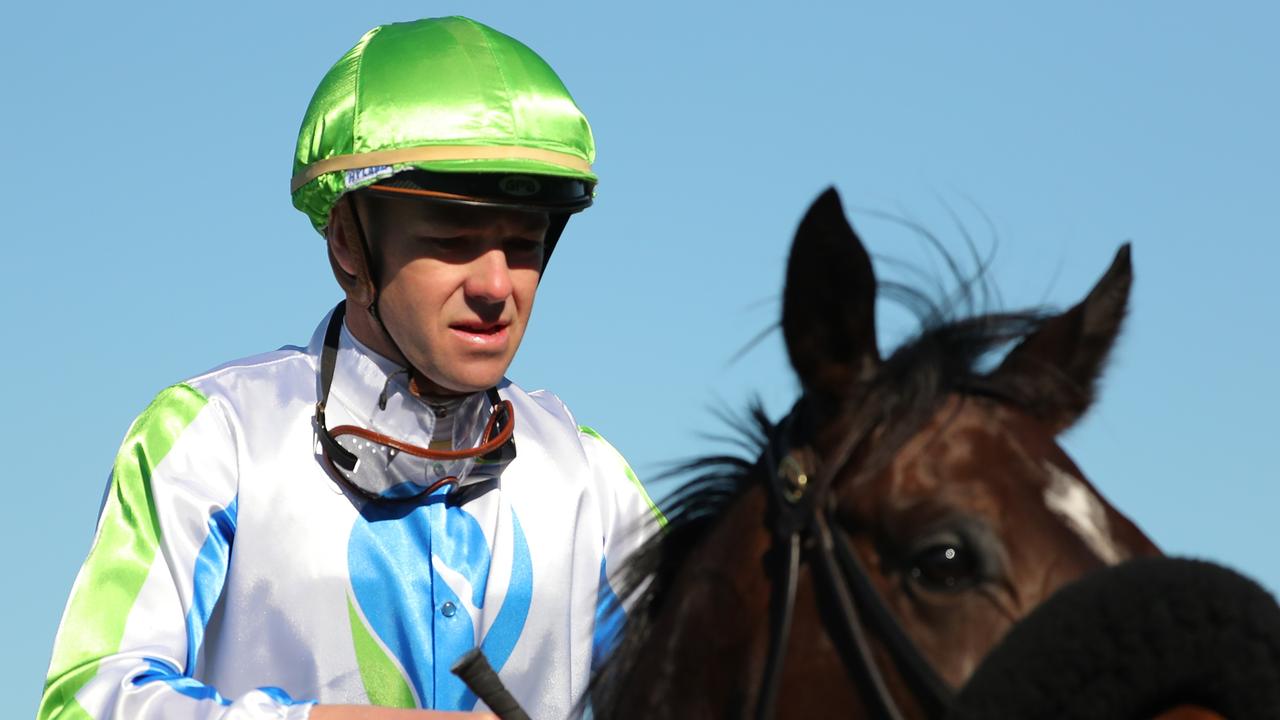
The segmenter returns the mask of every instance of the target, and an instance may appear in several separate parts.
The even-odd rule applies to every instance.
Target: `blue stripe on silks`
[[[223,706],[232,705],[231,701],[223,697],[212,687],[199,682],[189,677],[182,676],[175,678],[167,678],[163,680],[166,684],[180,694],[196,700],[212,700]]]
[[[420,705],[425,708],[434,707],[434,591],[431,565],[432,539],[431,526],[436,512],[443,512],[445,497],[441,495],[407,502],[366,503],[360,510],[360,517],[352,526],[348,540],[348,569],[354,601],[369,624],[369,629],[401,667]]]
[[[448,505],[444,491],[425,499],[401,503],[370,503],[362,508],[360,520],[353,525],[348,542],[348,567],[354,600],[369,623],[369,628],[402,667],[422,706],[440,710],[472,710],[477,700],[457,677],[447,671],[451,663],[477,644],[476,620],[465,608],[484,609],[492,559],[489,542],[478,520],[463,507]],[[510,656],[526,622],[531,605],[533,570],[528,543],[518,519],[511,511],[513,560],[507,593],[481,646],[494,669],[500,670]],[[464,602],[435,568],[438,563],[466,579],[470,602]],[[440,612],[446,602],[456,608],[449,617]]]
[[[186,676],[195,676],[197,659],[209,619],[222,592],[228,570],[229,558],[237,521],[238,496],[225,508],[212,514],[208,520],[209,532],[196,558],[193,570],[192,604],[186,619],[188,645],[187,649]]]
[[[532,561],[526,537],[513,508],[511,512],[513,532],[513,560],[507,593],[497,617],[485,636],[482,645],[482,650],[495,670],[501,670],[510,656],[525,626],[531,605],[532,587],[534,582]]]
[[[142,686],[154,681],[181,676],[180,670],[166,662],[152,658],[147,658],[148,670],[133,677],[132,682],[133,686]]]
[[[591,668],[594,673],[613,649],[617,641],[625,615],[621,608],[620,602],[608,580],[606,558],[602,557],[601,562],[593,638]]]
[[[478,520],[461,506],[449,506],[445,511],[443,532],[439,534],[439,525],[434,526],[440,541],[432,548],[445,566],[465,577],[471,586],[471,604],[480,609],[484,607],[486,589],[490,572],[491,550]],[[437,607],[441,604],[437,598]]]
[[[230,706],[231,702],[222,696],[212,687],[180,674],[177,668],[166,662],[149,658],[147,661],[150,669],[134,677],[131,683],[136,686],[141,686],[154,682],[162,682],[180,694],[196,700],[212,700],[222,706]]]
[[[479,646],[495,672],[500,672],[509,658],[526,624],[531,606],[532,586],[534,581],[532,561],[527,540],[517,516],[512,508],[511,515],[513,532],[512,565],[507,593],[497,616]],[[467,688],[458,705],[460,709],[474,709],[477,697]]]
[[[434,557],[432,564],[436,629],[434,650],[438,662],[434,670],[435,709],[464,711],[472,708],[475,702],[462,681],[447,670],[461,655],[475,647],[477,639],[475,623],[479,618],[473,618],[456,592],[436,569],[439,564],[463,576],[470,586],[470,604],[483,610],[492,557],[488,541],[477,519],[460,505],[442,508],[443,515],[432,525]],[[454,604],[455,611],[452,617],[444,617],[438,612],[445,603]]]

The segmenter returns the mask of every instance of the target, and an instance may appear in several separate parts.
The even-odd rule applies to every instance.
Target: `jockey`
[[[569,217],[592,203],[594,143],[587,121],[549,65],[520,42],[466,18],[453,17],[387,25],[370,30],[324,77],[304,117],[294,161],[292,200],[326,240],[330,263],[346,299],[320,322],[309,343],[238,360],[163,390],[131,426],[114,465],[91,550],[75,582],[57,637],[38,718],[453,718],[453,712],[408,712],[356,706],[472,712],[478,701],[448,669],[461,655],[478,646],[514,696],[535,719],[572,716],[618,619],[610,574],[663,519],[622,457],[548,391],[526,391],[504,377],[522,338],[542,273]]]

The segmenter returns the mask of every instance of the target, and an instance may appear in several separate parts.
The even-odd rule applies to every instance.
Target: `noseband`
[[[848,536],[833,519],[837,500],[830,488],[857,448],[859,437],[845,437],[827,463],[818,465],[809,447],[792,447],[792,427],[801,408],[800,404],[774,429],[762,459],[765,468],[772,473],[767,482],[773,547],[770,554],[774,578],[770,609],[771,634],[769,651],[762,677],[756,715],[757,720],[772,720],[792,622],[800,564],[806,557],[812,568],[818,597],[828,599],[836,611],[836,622],[827,631],[838,646],[850,677],[861,688],[876,719],[899,720],[904,716],[888,687],[869,642],[868,627],[875,632],[927,717],[940,719],[950,706],[953,693],[932,668],[881,599],[857,555]]]

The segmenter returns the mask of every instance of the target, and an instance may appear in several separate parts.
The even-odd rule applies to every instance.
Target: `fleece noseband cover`
[[[961,720],[1011,718],[1148,718],[1180,704],[1198,705],[1234,719],[1280,718],[1280,608],[1264,588],[1235,572],[1208,562],[1168,558],[1145,558],[1097,572],[1063,588],[1013,629],[983,662],[956,699],[950,718]]]

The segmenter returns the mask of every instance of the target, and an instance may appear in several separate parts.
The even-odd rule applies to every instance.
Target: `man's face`
[[[378,311],[405,358],[428,380],[427,392],[463,393],[480,391],[496,385],[510,365],[528,323],[540,277],[548,219],[547,213],[454,205],[413,198],[388,197],[372,193],[360,193],[357,202],[382,287]]]

